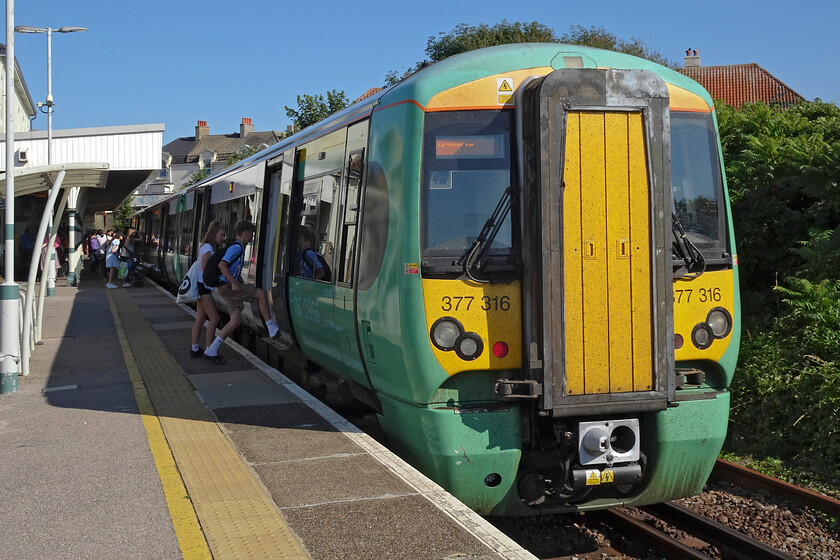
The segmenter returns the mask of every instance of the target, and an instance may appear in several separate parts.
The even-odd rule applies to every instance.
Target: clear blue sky
[[[83,26],[90,30],[84,33],[53,34],[53,94],[56,103],[54,129],[158,123],[165,123],[164,143],[180,136],[193,136],[196,120],[207,120],[212,134],[237,132],[242,117],[252,117],[256,130],[283,130],[289,122],[283,106],[296,107],[296,94],[318,94],[334,88],[345,92],[350,101],[383,82],[387,71],[403,69],[422,59],[428,36],[451,30],[459,23],[492,25],[501,21],[539,21],[562,35],[572,25],[601,26],[621,38],[637,37],[672,60],[682,62],[686,48],[698,49],[703,65],[757,63],[809,100],[816,98],[840,104],[840,0],[772,0],[644,1],[455,0],[338,2],[333,0],[313,2],[275,0],[225,1],[142,0],[17,0],[14,24],[41,27]],[[34,101],[46,99],[46,36],[16,34],[16,54]],[[36,129],[46,130],[46,117],[40,114],[33,124]]]

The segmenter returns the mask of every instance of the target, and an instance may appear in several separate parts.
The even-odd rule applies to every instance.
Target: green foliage
[[[747,104],[739,109],[720,104],[716,106],[739,254],[745,335],[732,388],[733,404],[727,449],[757,456],[761,468],[780,471],[788,478],[839,487],[837,465],[840,459],[840,359],[840,182],[840,108],[817,101],[800,103],[784,110],[763,104]]]
[[[577,25],[572,25],[566,33],[559,40],[564,43],[576,44],[619,52],[650,60],[656,63],[672,68],[677,68],[678,64],[656,51],[647,46],[640,38],[632,37],[628,40],[618,38],[615,34],[608,32],[603,26],[591,26],[587,28]]]
[[[433,63],[456,54],[491,46],[506,44],[536,42],[558,42],[553,30],[539,22],[533,21],[529,23],[515,22],[511,23],[504,19],[502,22],[491,27],[486,24],[471,26],[465,23],[459,23],[452,31],[439,33],[437,37],[431,35],[427,41],[426,54]]]
[[[808,239],[810,230],[831,230],[834,246],[840,246],[840,183],[840,109],[835,105],[816,101],[800,103],[786,110],[779,110],[762,103],[746,104],[739,110],[722,104],[716,107],[730,193],[742,273],[742,289],[759,293],[768,290],[786,276],[801,268],[804,263],[798,243]],[[746,307],[747,315],[761,315],[761,307]]]
[[[258,152],[260,150],[256,147],[248,146],[244,146],[235,153],[228,157],[225,161],[225,165],[231,165],[236,162],[245,159]]]
[[[124,201],[116,210],[113,217],[116,228],[120,230],[125,231],[130,224],[131,216],[134,211],[133,207],[129,201]]]
[[[832,338],[827,328],[813,325],[805,332],[798,333],[783,325],[773,329],[746,336],[742,342],[741,355],[732,388],[733,402],[727,448],[743,453],[778,458],[790,466],[820,474],[827,480],[836,475],[836,466],[840,461],[840,440],[837,436],[840,429],[840,369],[838,363],[836,333],[833,340],[834,349],[824,343]],[[830,352],[831,360],[817,355],[815,351]],[[809,339],[816,334],[819,340]]]
[[[646,46],[642,40],[634,38],[628,40],[620,39],[603,28],[594,26],[587,28],[576,25],[570,26],[569,31],[559,38],[551,28],[535,21],[528,23],[503,21],[492,26],[485,24],[472,26],[465,23],[458,24],[453,30],[429,37],[425,51],[428,59],[417,63],[402,71],[391,71],[386,75],[385,82],[386,87],[395,84],[428,65],[453,55],[495,45],[522,43],[559,42],[582,45],[611,50],[645,58],[672,68],[677,68],[677,64],[669,60],[660,53]]]
[[[344,92],[333,89],[326,93],[326,98],[323,94],[313,95],[304,94],[297,97],[298,110],[285,106],[285,110],[287,115],[292,121],[297,130],[301,130],[320,121],[339,110],[343,109],[349,105],[349,101]]]
[[[201,181],[205,178],[209,177],[211,171],[207,168],[203,168],[193,173],[188,180],[183,183],[180,188],[182,189]]]

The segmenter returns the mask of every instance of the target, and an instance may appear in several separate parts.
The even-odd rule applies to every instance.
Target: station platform
[[[220,366],[204,359],[190,359],[189,346],[192,310],[176,304],[171,295],[154,285],[106,290],[100,278],[82,274],[78,287],[59,286],[44,307],[43,343],[33,351],[29,376],[20,378],[17,392],[0,396],[0,557],[13,560],[68,559],[347,559],[534,559],[529,553],[365,433],[237,344],[228,341],[221,349],[228,363]]]

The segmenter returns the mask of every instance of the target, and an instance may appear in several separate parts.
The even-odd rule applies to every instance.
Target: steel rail
[[[642,506],[643,511],[652,514],[666,522],[699,538],[706,542],[729,552],[729,557],[750,560],[760,558],[764,560],[791,560],[795,558],[733,529],[671,502]]]
[[[625,530],[627,534],[635,537],[642,536],[658,550],[664,553],[669,560],[711,560],[712,557],[682,543],[676,539],[638,519],[617,509],[613,509],[603,512],[605,517],[609,520],[610,524],[619,525]]]
[[[768,476],[756,471],[719,458],[712,472],[713,477],[725,480],[747,489],[754,490],[768,490],[776,494],[795,499],[806,505],[820,510],[834,517],[840,517],[840,501],[807,489],[799,487],[773,477]]]

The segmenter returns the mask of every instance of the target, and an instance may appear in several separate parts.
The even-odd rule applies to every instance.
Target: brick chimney
[[[197,121],[197,124],[195,128],[195,141],[197,142],[209,135],[209,128],[206,121]]]
[[[254,131],[254,127],[252,123],[252,119],[243,117],[240,126],[240,138],[244,138]]]
[[[687,49],[686,54],[684,61],[684,67],[700,67],[700,57],[697,50]]]

